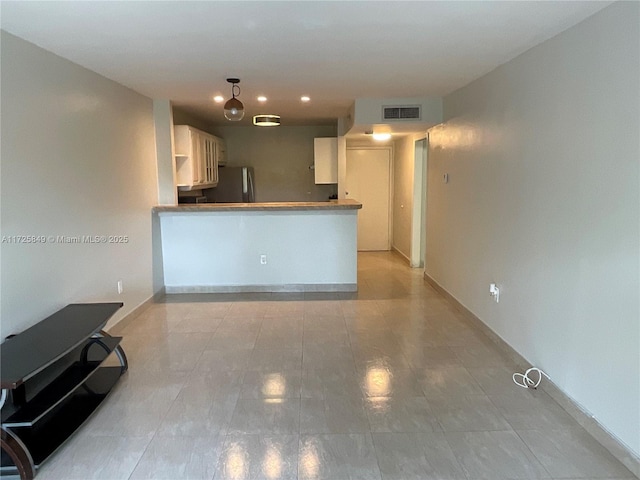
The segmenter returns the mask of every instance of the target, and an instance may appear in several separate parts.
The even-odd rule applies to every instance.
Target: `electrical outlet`
[[[123,292],[123,284],[122,280],[118,280],[117,284],[117,288],[118,294],[122,294]]]
[[[494,297],[495,303],[499,303],[500,292],[500,288],[494,283],[491,283],[489,288],[489,292],[492,297]]]
[[[266,265],[267,263],[267,255],[263,254],[261,254],[260,257],[260,264],[262,265]]]

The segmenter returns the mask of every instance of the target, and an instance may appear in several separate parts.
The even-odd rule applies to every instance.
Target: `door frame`
[[[387,235],[388,240],[387,245],[387,251],[391,251],[393,226],[393,210],[392,205],[394,193],[393,187],[394,185],[393,169],[394,161],[394,151],[393,144],[388,145],[382,145],[378,146],[374,145],[369,146],[367,145],[355,145],[351,146],[347,145],[346,149],[348,154],[348,150],[386,150],[389,155],[389,187],[388,210]],[[345,184],[346,182],[346,173],[347,155],[345,155]]]
[[[414,174],[413,185],[412,208],[411,243],[410,262],[410,266],[414,268],[420,267],[424,268],[425,264],[426,250],[426,203],[427,177],[428,136],[424,135],[420,135],[413,138],[414,154],[414,166],[413,170]]]

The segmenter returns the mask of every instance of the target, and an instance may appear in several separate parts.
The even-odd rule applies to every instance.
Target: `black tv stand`
[[[104,400],[128,367],[126,355],[119,344],[123,337],[113,337],[102,330],[109,319],[124,304],[120,303],[95,303],[91,304],[71,304],[28,329],[8,339],[0,345],[1,379],[0,407],[2,420],[0,443],[2,450],[0,475],[17,474],[24,480],[33,479],[39,466],[85,422]],[[120,366],[103,366],[103,362],[112,352],[118,357]]]

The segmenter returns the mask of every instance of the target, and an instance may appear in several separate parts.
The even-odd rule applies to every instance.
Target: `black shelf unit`
[[[102,330],[109,318],[121,307],[120,303],[70,305],[27,330],[4,342],[0,347],[2,365],[2,449],[0,475],[17,474],[24,480],[32,479],[40,465],[68,439],[93,413],[109,394],[127,368],[127,359],[120,345],[121,337],[112,337]],[[103,366],[104,361],[113,353],[120,359],[120,366]]]

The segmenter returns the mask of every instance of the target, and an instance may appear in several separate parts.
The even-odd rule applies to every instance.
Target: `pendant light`
[[[240,121],[244,116],[244,107],[241,101],[239,101],[235,96],[240,94],[240,88],[237,84],[241,81],[237,78],[228,78],[226,81],[232,84],[232,98],[227,101],[224,106],[224,115],[227,120],[232,121]]]

